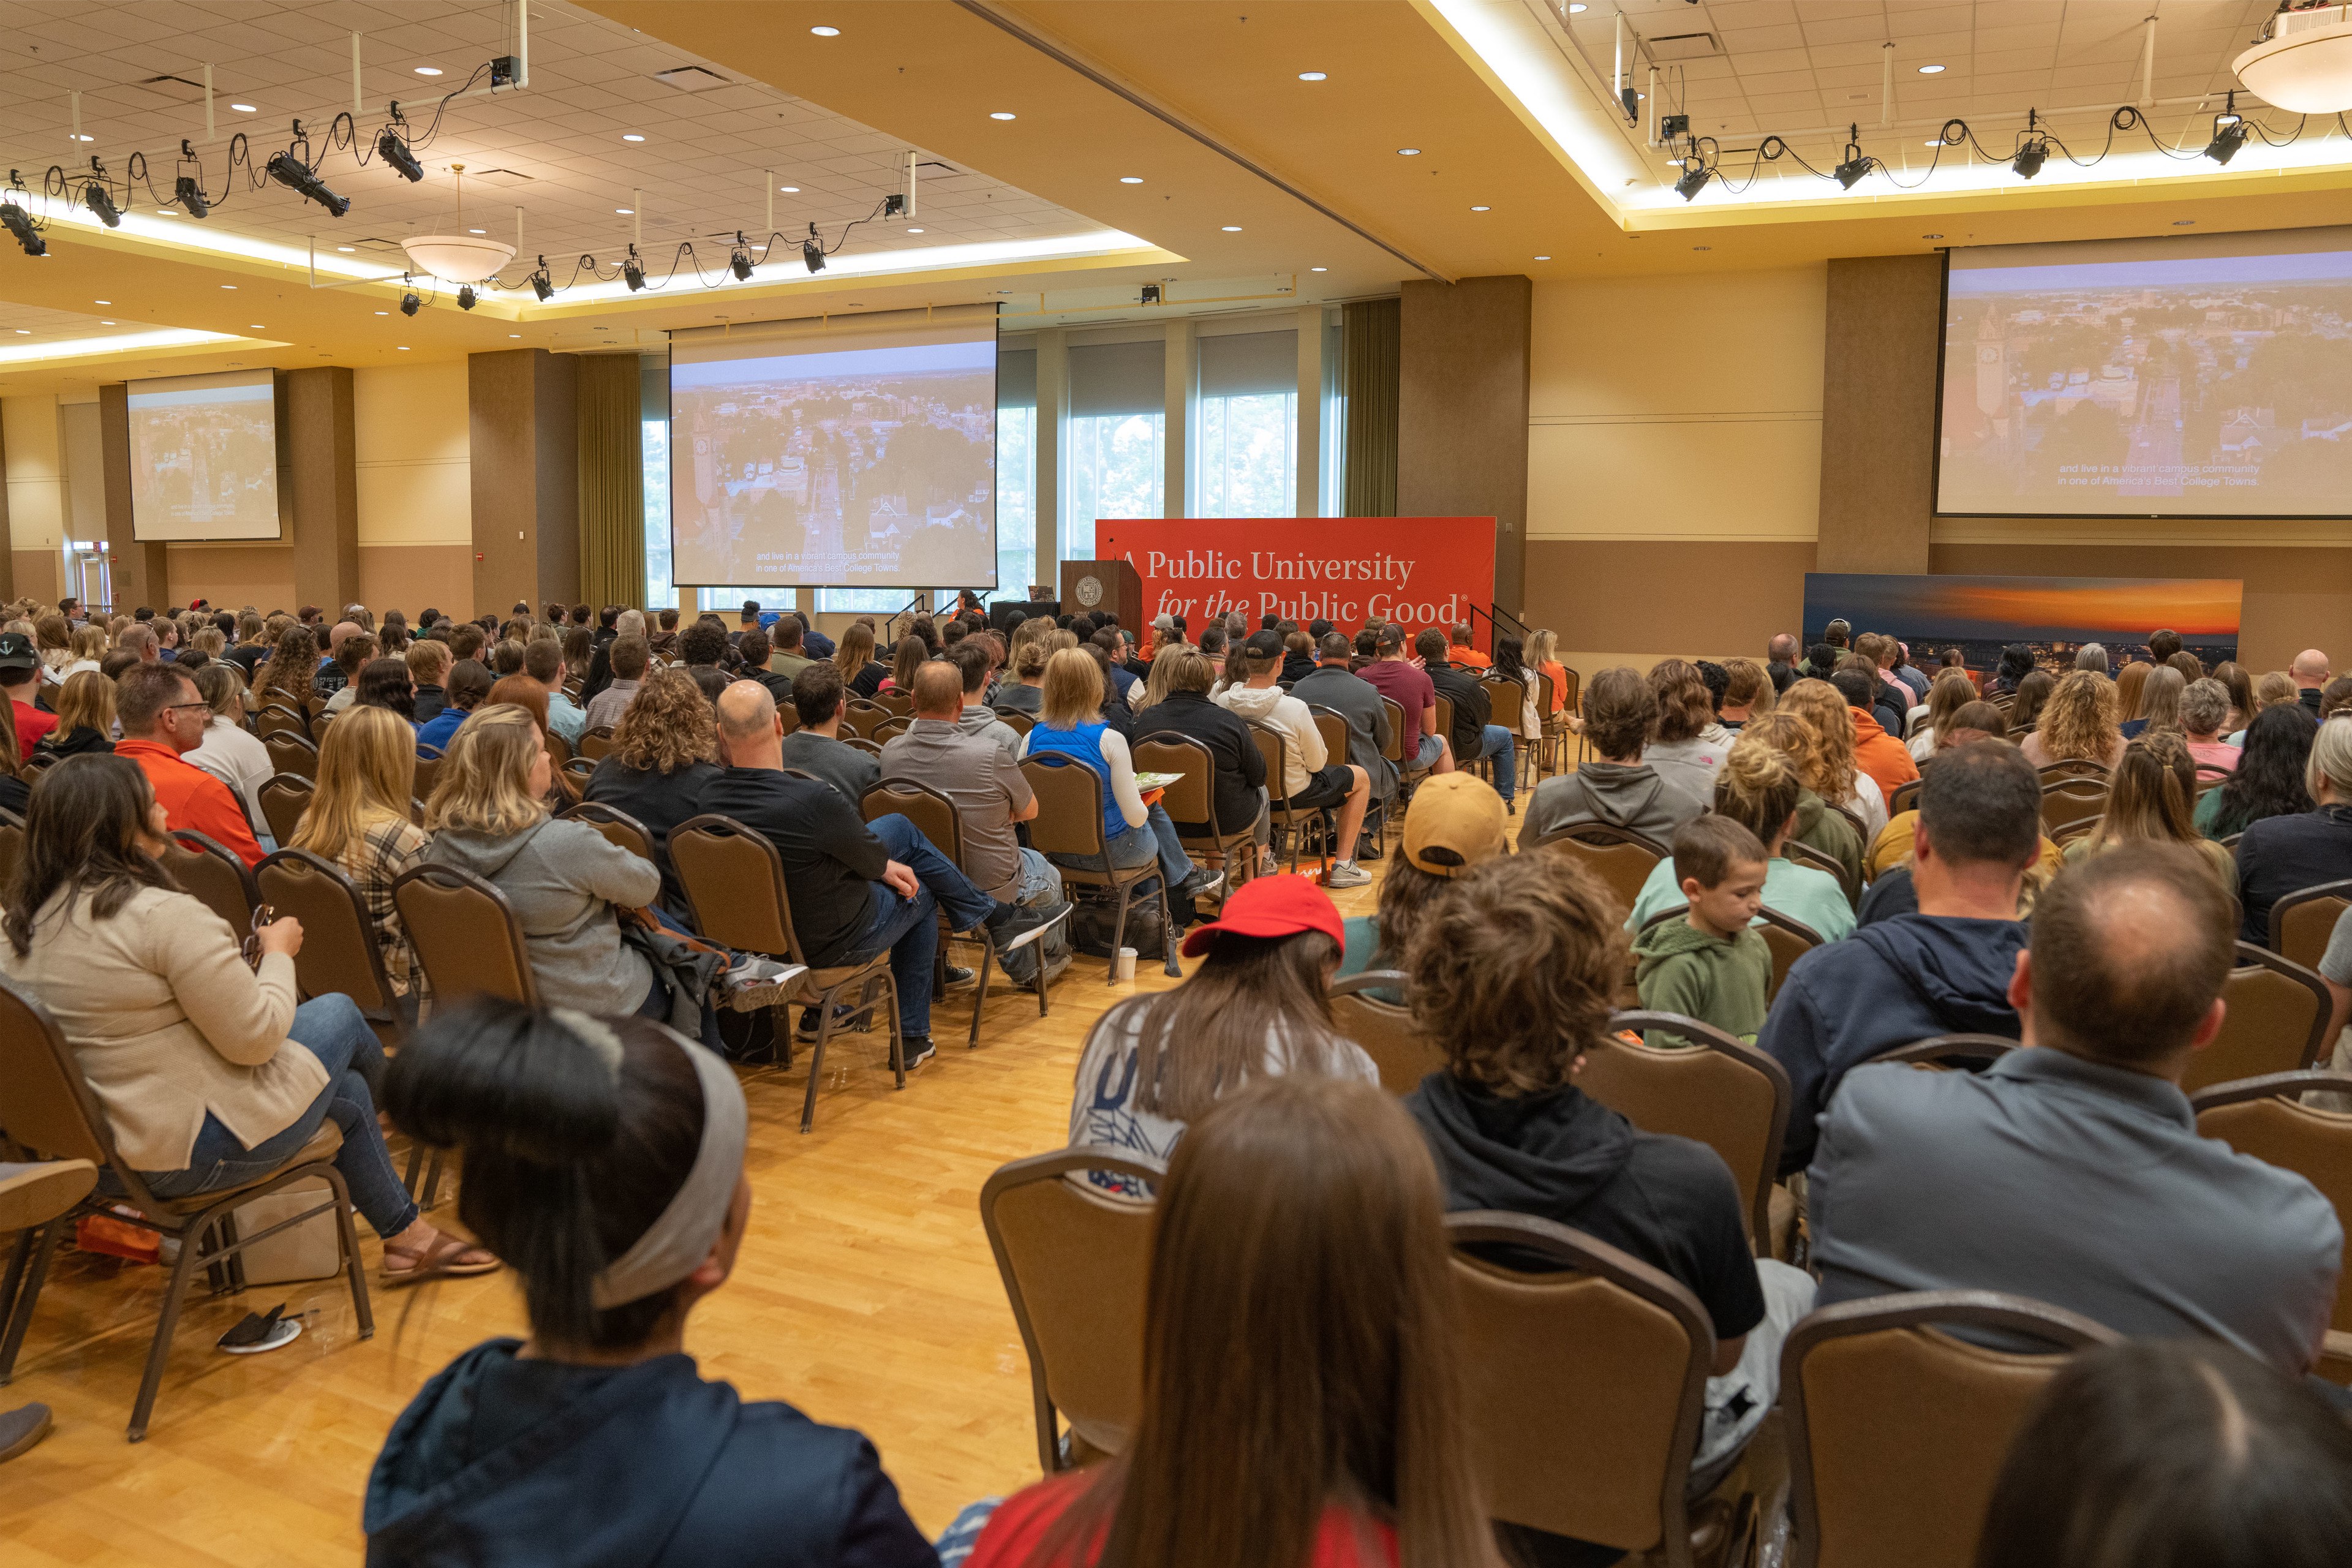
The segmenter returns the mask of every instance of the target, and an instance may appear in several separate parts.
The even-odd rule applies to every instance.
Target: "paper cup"
[[[1132,947],[1122,946],[1118,951],[1116,963],[1116,979],[1119,981],[1130,981],[1134,978],[1137,965],[1138,951]]]

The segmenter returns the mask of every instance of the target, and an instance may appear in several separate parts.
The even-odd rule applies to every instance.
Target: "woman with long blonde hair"
[[[1927,719],[1926,726],[1907,742],[1907,748],[1914,760],[1924,763],[1946,747],[1958,710],[1979,698],[1975,682],[1960,670],[1948,670],[1937,676],[1929,689],[1927,704]]]
[[[1045,668],[1039,719],[1023,740],[1021,757],[1057,756],[1090,769],[1100,783],[1104,849],[1111,868],[1128,868],[1157,861],[1166,880],[1171,912],[1178,912],[1217,880],[1215,874],[1191,862],[1163,806],[1156,802],[1147,806],[1140,796],[1127,740],[1100,717],[1106,682],[1100,660],[1076,646],[1055,653]],[[1056,862],[1082,868],[1096,865],[1096,857],[1057,856]]]
[[[2021,750],[2036,769],[2064,761],[2090,762],[2111,770],[2120,762],[2126,742],[2117,726],[2116,684],[2096,671],[2076,670],[2062,679],[2040,714],[2037,729],[2021,742]]]
[[[1830,808],[1810,782],[1826,764],[1821,760],[1821,739],[1811,723],[1786,705],[1784,695],[1782,704],[1770,712],[1758,715],[1740,730],[1735,750],[1741,744],[1768,746],[1787,760],[1799,783],[1795,824],[1788,838],[1837,860],[1853,887],[1861,887],[1867,842],[1849,817]]]
[[[68,677],[55,700],[58,726],[38,742],[37,750],[60,756],[114,751],[111,735],[115,722],[115,684],[95,670],[83,670]]]
[[[2126,843],[2151,842],[2194,846],[2204,852],[2215,874],[2234,889],[2234,864],[2228,848],[2204,837],[2195,825],[2195,763],[2177,729],[2151,730],[2127,744],[2113,774],[2105,810],[2096,827],[2063,846],[2065,860],[2074,862]],[[2179,679],[2179,671],[2163,667],[2158,673]]]
[[[2141,692],[2138,717],[2119,727],[2128,742],[2147,731],[2157,730],[2182,731],[2181,700],[2188,682],[2179,669],[2168,665],[2156,667],[2147,678]]]
[[[2115,679],[2116,707],[2118,722],[2128,722],[2141,718],[2143,695],[2153,666],[2145,663],[2134,662],[2126,665]]]
[[[1885,826],[1888,815],[1886,799],[1877,782],[1857,766],[1858,735],[1845,699],[1826,680],[1810,678],[1794,683],[1781,698],[1778,708],[1804,721],[1812,741],[1807,755],[1797,759],[1804,784],[1827,805],[1853,813],[1859,818],[1865,843]]]
[[[289,847],[314,854],[336,865],[357,889],[372,921],[391,985],[413,1024],[418,1003],[428,992],[392,897],[393,881],[419,862],[428,839],[411,816],[416,763],[413,729],[395,711],[379,706],[352,707],[331,725],[320,745],[316,787]]]
[[[1566,668],[1559,657],[1557,634],[1547,628],[1538,628],[1529,634],[1525,651],[1526,664],[1538,675],[1550,677],[1552,700],[1544,718],[1561,711],[1566,705],[1568,691]]]

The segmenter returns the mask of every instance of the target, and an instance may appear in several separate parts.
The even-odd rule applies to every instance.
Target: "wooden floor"
[[[981,1184],[1000,1163],[1064,1143],[1076,1056],[1092,1020],[1118,997],[1171,984],[1149,962],[1131,985],[1107,984],[1101,961],[1078,960],[1054,986],[1052,1016],[1039,1020],[1033,994],[992,995],[979,1050],[961,1046],[971,992],[960,989],[934,1011],[940,1054],[894,1093],[882,1047],[860,1035],[833,1044],[813,1133],[797,1132],[806,1057],[791,1072],[744,1070],[752,1119],[747,1163],[757,1200],[735,1276],[690,1318],[687,1342],[707,1375],[730,1380],[747,1398],[787,1400],[820,1420],[859,1427],[873,1439],[919,1525],[935,1534],[967,1500],[1015,1489],[1037,1477],[1027,1365],[976,1211]],[[255,1288],[237,1299],[196,1295],[182,1321],[148,1439],[127,1445],[123,1432],[155,1318],[163,1270],[71,1253],[60,1255],[0,1409],[37,1399],[55,1409],[58,1430],[32,1453],[0,1468],[0,1561],[11,1568],[173,1563],[189,1568],[293,1568],[358,1560],[362,1489],[390,1422],[425,1380],[467,1346],[524,1329],[518,1296],[505,1277],[373,1292],[377,1334],[358,1341],[347,1297],[334,1283]],[[313,1314],[293,1346],[257,1358],[221,1355],[212,1342],[246,1311],[284,1300]],[[1334,896],[1344,914],[1371,913],[1378,882]],[[362,1246],[373,1269],[379,1247],[362,1224]],[[455,1223],[446,1200],[434,1217]]]

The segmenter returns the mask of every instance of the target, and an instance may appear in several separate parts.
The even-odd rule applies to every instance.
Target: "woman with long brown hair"
[[[2134,662],[2126,664],[2115,679],[2116,710],[2118,723],[2127,723],[2142,717],[2142,700],[2153,666],[2145,663]]]
[[[2220,843],[2205,838],[2195,825],[2195,764],[2178,730],[2151,731],[2127,744],[2113,774],[2106,807],[2095,828],[2063,846],[2063,858],[2072,863],[2126,843],[2153,842],[2194,846],[2204,852],[2216,873],[2228,885],[2234,885],[2234,865],[2229,851]],[[2158,673],[2179,679],[2179,671],[2163,667]]]
[[[1671,658],[1659,661],[1648,672],[1647,680],[1656,702],[1656,714],[1641,759],[1669,784],[1703,800],[1711,796],[1716,771],[1729,748],[1728,741],[1715,733],[1713,699],[1701,670],[1688,660]]]
[[[845,689],[857,696],[871,699],[888,671],[873,658],[876,644],[873,628],[860,619],[845,630],[836,646],[833,661],[841,673]]]
[[[2056,686],[2056,677],[2047,670],[2036,668],[2026,674],[2017,684],[2008,715],[2009,725],[2011,735],[2021,735],[2031,731],[2039,722],[2041,715]]]
[[[1827,805],[1850,811],[1859,817],[1865,843],[1884,827],[1889,816],[1885,796],[1878,783],[1857,765],[1858,733],[1847,700],[1826,680],[1810,678],[1794,683],[1781,698],[1779,710],[1793,713],[1805,721],[1811,735],[1809,754],[1799,762],[1804,784]]]
[[[2181,729],[2180,702],[2187,684],[2179,670],[2168,665],[2154,667],[2143,683],[2137,717],[2119,727],[2127,741],[2136,739],[2149,730],[2167,729],[2179,732]]]
[[[1924,763],[1950,743],[1948,737],[1959,709],[1977,700],[1977,689],[1972,679],[1963,671],[1948,670],[1936,678],[1928,692],[1926,726],[1906,743],[1914,761]]]
[[[1499,1560],[1475,1478],[1454,1356],[1461,1341],[1437,1177],[1413,1123],[1378,1087],[1291,1077],[1269,1079],[1211,1110],[1174,1153],[1155,1221],[1143,1331],[1142,1402],[1136,1431],[1116,1459],[1034,1485],[1001,1504],[976,1544],[967,1568],[1497,1568]]]
[[[902,636],[894,647],[890,675],[881,682],[878,689],[912,695],[915,673],[930,656],[928,645],[912,632]]]
[[[274,700],[304,713],[315,694],[315,685],[320,661],[316,641],[310,630],[298,624],[289,625],[279,636],[267,663],[258,672],[254,693],[257,706],[265,706]]]
[[[716,713],[693,678],[681,668],[672,668],[646,673],[615,728],[610,751],[598,761],[583,789],[583,799],[626,813],[648,832],[662,872],[664,907],[676,917],[688,910],[688,901],[666,855],[669,831],[699,813],[702,792],[722,772],[718,763]]]
[[[2095,671],[2076,670],[2061,681],[2042,712],[2037,729],[2021,742],[2021,751],[2037,769],[2063,761],[2085,761],[2112,770],[2120,761],[2126,742],[2116,721],[2116,684]]]
[[[392,897],[393,881],[420,861],[428,837],[410,817],[416,763],[414,730],[394,710],[362,703],[335,721],[320,743],[316,788],[290,841],[290,847],[309,851],[336,865],[356,888],[373,926],[387,975],[413,1023],[425,979]]]

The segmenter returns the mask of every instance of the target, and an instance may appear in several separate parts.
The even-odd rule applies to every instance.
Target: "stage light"
[[[813,274],[824,270],[826,264],[825,254],[816,233],[815,225],[811,222],[809,237],[803,241],[802,249],[804,264],[808,272]]]
[[[730,268],[737,280],[749,280],[752,275],[753,264],[744,235],[739,229],[730,258]]]
[[[478,302],[478,296],[472,285],[460,286],[456,300],[461,310],[470,311]]]
[[[404,292],[400,300],[399,308],[404,316],[414,317],[418,313],[423,302],[419,295],[413,291]]]
[[[2019,150],[2012,162],[2013,170],[2021,179],[2032,180],[2038,174],[2046,160],[2047,144],[2038,139],[2029,142]]]
[[[2225,166],[2250,138],[2252,129],[2234,110],[2234,91],[2231,91],[2226,100],[2224,111],[2215,117],[2213,136],[2203,154]]]
[[[103,184],[94,179],[87,186],[84,193],[85,205],[110,228],[120,227],[121,215]]]
[[[377,143],[378,156],[405,179],[412,183],[421,182],[424,177],[424,167],[392,127],[387,126],[380,134]]]
[[[646,286],[646,279],[642,263],[638,258],[635,247],[631,246],[628,253],[622,265],[623,276],[630,292],[641,291]]]
[[[542,303],[551,299],[555,291],[545,258],[542,254],[539,258],[539,268],[530,275],[529,281],[538,300]]]
[[[1833,174],[1843,188],[1850,190],[1869,173],[1874,161],[1866,157],[1849,158],[1835,167]]]
[[[175,187],[175,200],[186,214],[200,219],[208,216],[210,205],[196,179],[191,175],[183,174],[177,177]]]
[[[1712,176],[1714,171],[1702,164],[1686,164],[1681,176],[1675,183],[1675,189],[1686,202],[1693,200]]]
[[[327,187],[312,171],[287,153],[279,152],[270,155],[264,171],[273,179],[321,205],[333,216],[341,218],[348,213],[351,203]]]
[[[46,256],[46,243],[35,227],[32,219],[24,207],[14,202],[0,203],[0,222],[16,240],[26,254],[37,258]]]

